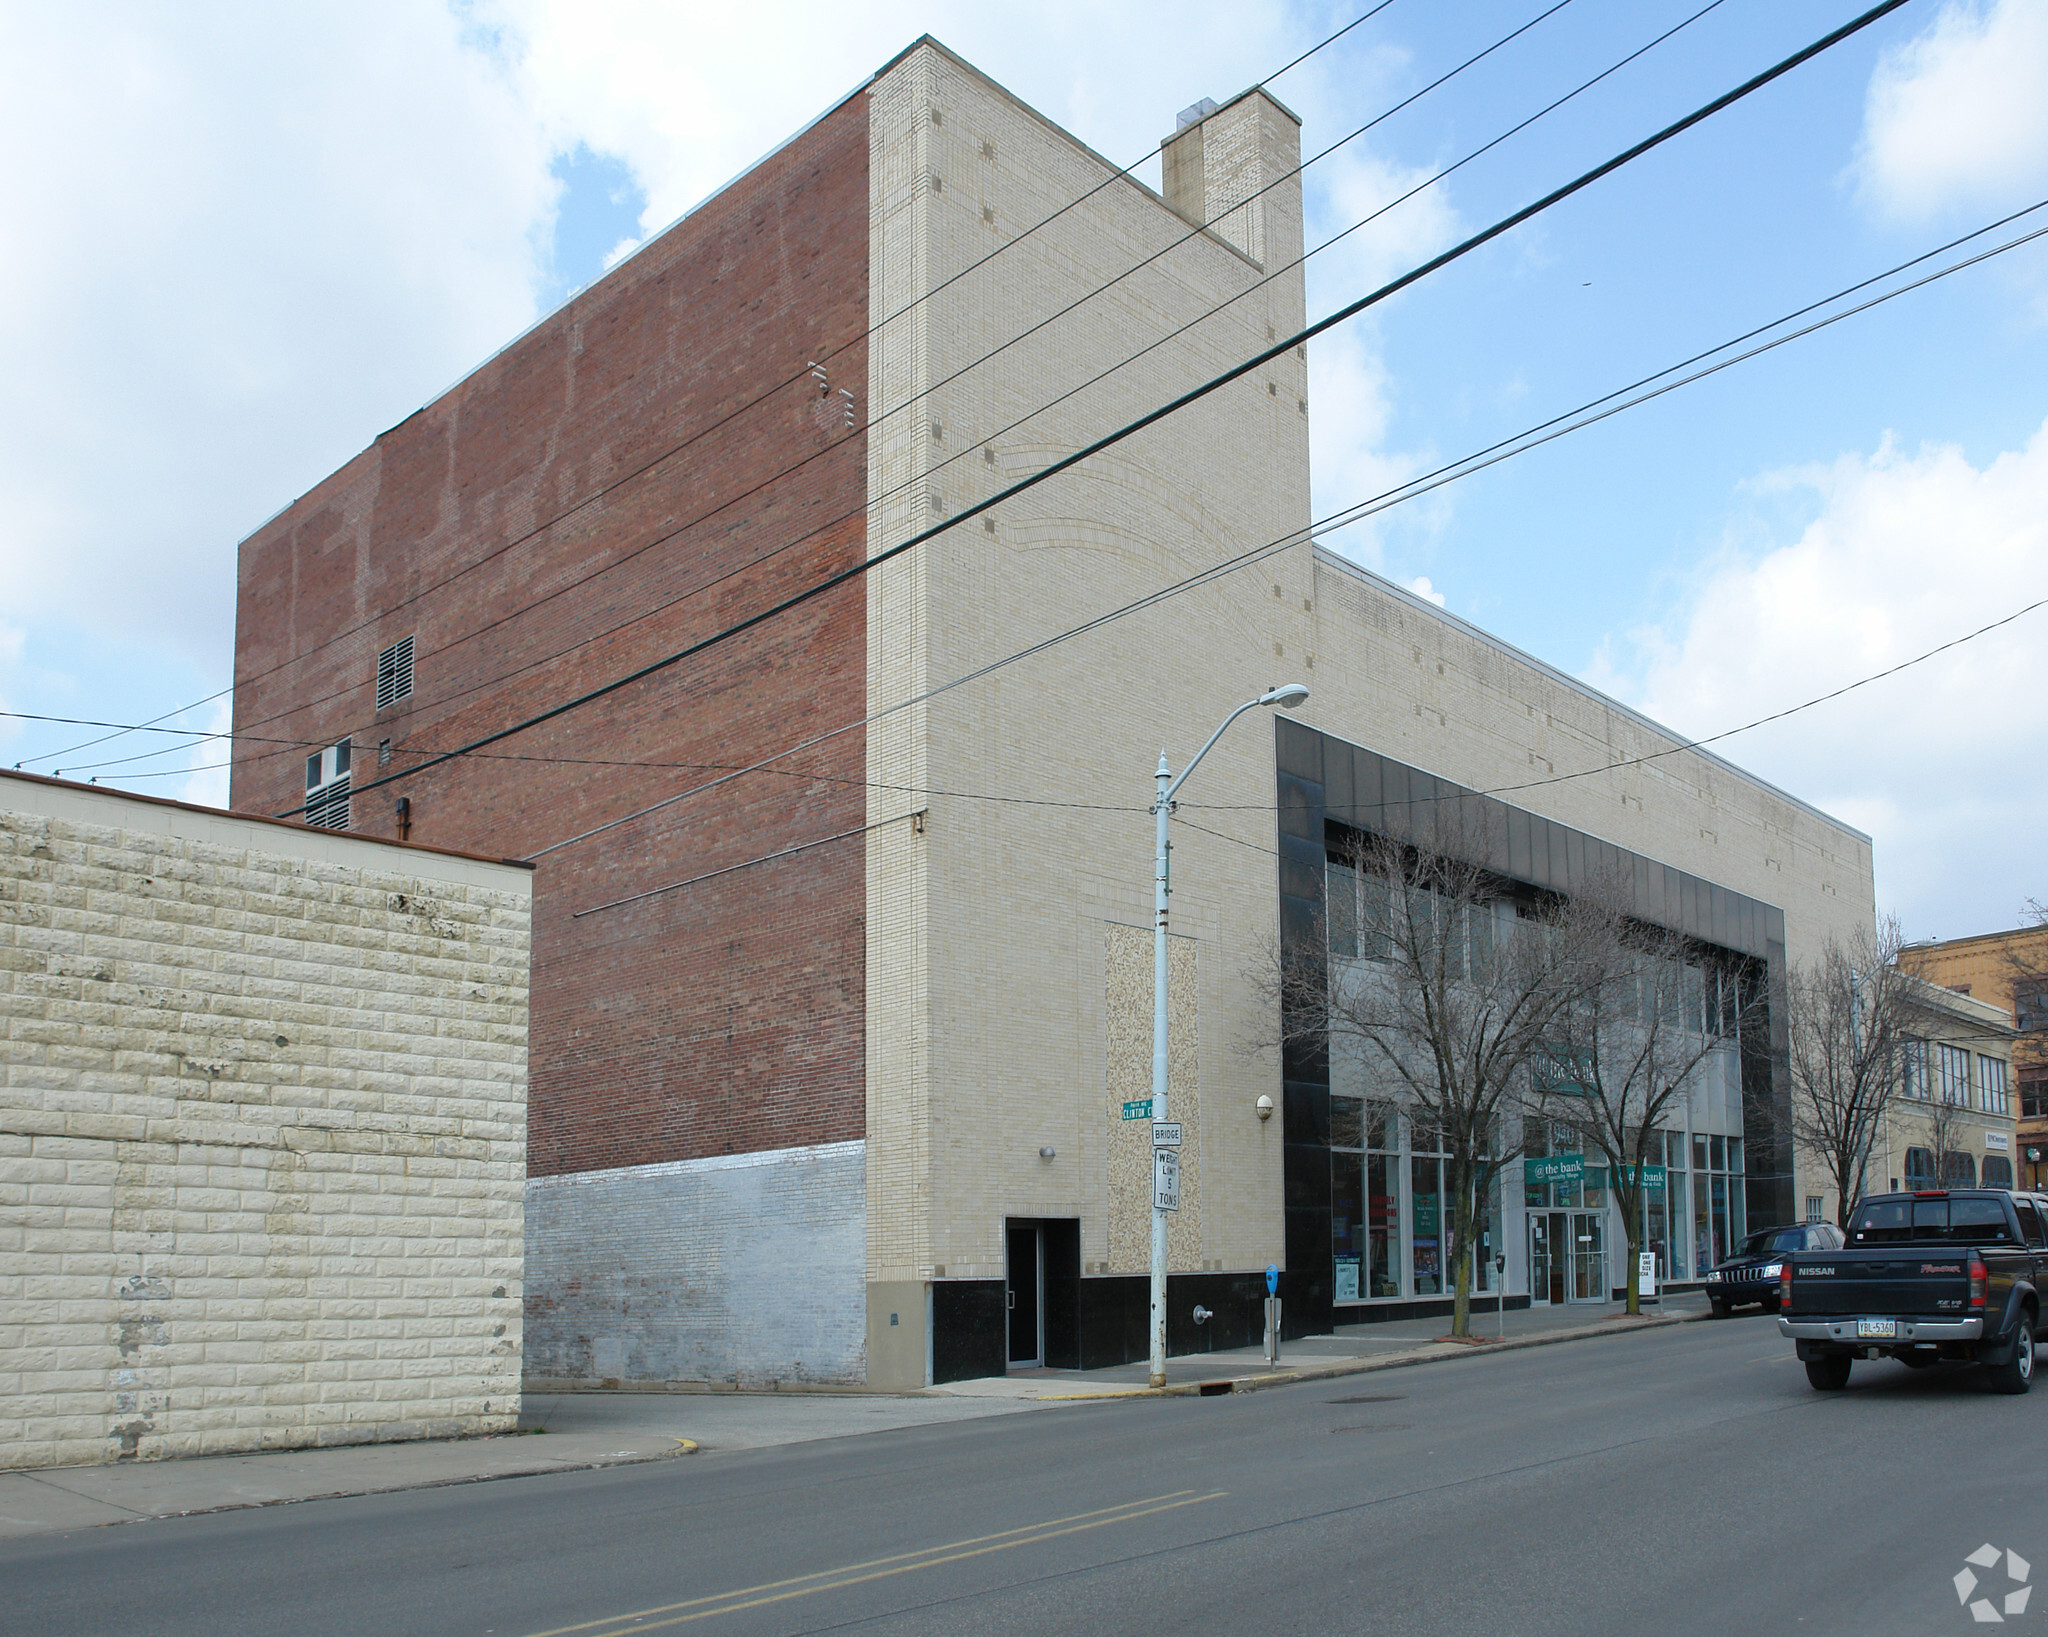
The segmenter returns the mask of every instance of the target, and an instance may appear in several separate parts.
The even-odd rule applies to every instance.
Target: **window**
[[[1824,1196],[1806,1196],[1805,1220],[1810,1223],[1820,1223],[1823,1219]]]
[[[2018,1087],[2019,1091],[2022,1118],[2048,1118],[2048,1076],[2023,1074]]]
[[[1909,1147],[1906,1151],[1904,1171],[1906,1187],[1909,1191],[1932,1189],[1935,1185],[1934,1163],[1931,1151],[1923,1147]]]
[[[1976,1165],[1971,1155],[1962,1153],[1952,1153],[1944,1156],[1943,1173],[1943,1185],[1951,1188],[1976,1186]]]
[[[2010,1159],[2000,1155],[1986,1155],[1983,1162],[1982,1177],[1984,1187],[2009,1190],[2014,1185]]]
[[[1925,1101],[1930,1095],[1927,1040],[1908,1037],[1903,1041],[1903,1091],[1906,1096]]]
[[[349,776],[351,741],[345,739],[306,759],[306,796],[303,817],[307,826],[346,830],[350,823],[350,787]]]
[[[409,635],[378,653],[376,676],[376,709],[381,711],[409,698],[413,690],[413,636]]]
[[[2025,1239],[2028,1244],[2037,1248],[2048,1244],[2048,1231],[2044,1231],[2042,1219],[2034,1204],[2026,1200],[2014,1200],[2015,1209]]]
[[[1964,1048],[1942,1043],[1937,1045],[1940,1094],[1944,1103],[1962,1107],[1970,1107],[1970,1053]]]
[[[1936,1198],[1877,1203],[1860,1209],[1854,1221],[1852,1239],[1854,1243],[1918,1240],[1977,1242],[2010,1241],[2011,1235],[2002,1203],[1995,1199]]]
[[[1333,859],[1327,864],[1325,899],[1329,954],[1334,957],[1354,958],[1359,954],[1358,932],[1357,871]]]
[[[1980,1054],[1977,1060],[1978,1082],[1982,1111],[2000,1116],[2009,1113],[2007,1065],[2003,1060]]]
[[[1332,1245],[1334,1268],[1334,1299],[1341,1301],[1402,1295],[1400,1283],[1400,1165],[1396,1111],[1390,1102],[1333,1096],[1331,1100],[1332,1140]]]

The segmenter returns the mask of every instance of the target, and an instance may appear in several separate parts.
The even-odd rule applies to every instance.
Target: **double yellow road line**
[[[623,1637],[837,1590],[893,1576],[929,1570],[986,1555],[1026,1547],[1070,1535],[1131,1522],[1138,1519],[1223,1498],[1228,1493],[1185,1490],[936,1546],[920,1551],[869,1560],[812,1574],[690,1599],[534,1633],[530,1637]]]

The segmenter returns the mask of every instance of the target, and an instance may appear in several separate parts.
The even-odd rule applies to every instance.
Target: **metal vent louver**
[[[350,780],[345,776],[308,796],[304,813],[304,822],[311,827],[345,830],[350,827]]]
[[[303,817],[308,826],[342,830],[350,827],[350,769],[352,741],[345,739],[306,759],[306,798]]]
[[[413,637],[408,635],[384,650],[378,655],[376,681],[376,708],[381,711],[409,697],[413,690]]]

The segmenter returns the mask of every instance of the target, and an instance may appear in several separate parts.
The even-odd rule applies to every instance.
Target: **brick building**
[[[539,1380],[787,1379],[910,1385],[1022,1363],[1142,1355],[1146,1133],[1117,1115],[1149,1063],[1151,777],[1161,744],[1180,762],[1230,707],[1283,679],[1313,688],[1300,721],[1241,724],[1203,765],[1176,838],[1171,1059],[1187,1147],[1171,1244],[1175,1346],[1221,1344],[1244,1325],[1256,1269],[1280,1261],[1300,1324],[1336,1313],[1328,1075],[1245,1049],[1270,1024],[1245,978],[1262,949],[1310,924],[1331,838],[1501,785],[1529,788],[1499,809],[1503,879],[1564,891],[1594,862],[1634,870],[1643,909],[1767,977],[1872,915],[1869,839],[1311,542],[1306,357],[1298,349],[1103,454],[736,638],[666,665],[695,641],[952,516],[1303,327],[1298,121],[1262,91],[1190,109],[1164,150],[1162,198],[933,42],[919,41],[809,127],[256,532],[241,550],[234,804],[536,860],[527,1368]],[[1768,1061],[1757,1097],[1723,1064],[1672,1144],[1698,1154],[1703,1241],[1794,1210]],[[1429,1300],[1416,1212],[1401,1204],[1404,1268],[1379,1313]],[[444,754],[608,689],[454,760]],[[1540,781],[1613,761],[1632,764],[1596,779]],[[1529,1290],[1517,1224],[1509,1280]]]
[[[37,1466],[510,1430],[519,1413],[529,871],[513,865],[0,772],[0,1466]]]
[[[1903,949],[1898,962],[1904,970],[1946,990],[1969,997],[2001,1013],[2016,1032],[2011,1049],[2013,1103],[2019,1119],[2016,1135],[2020,1186],[2037,1189],[2048,1186],[2048,925],[2037,924],[2000,932],[1916,944]]]

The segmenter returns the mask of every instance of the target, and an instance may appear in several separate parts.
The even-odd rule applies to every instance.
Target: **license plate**
[[[1897,1321],[1890,1319],[1875,1319],[1865,1318],[1858,1320],[1857,1334],[1859,1338],[1882,1339],[1895,1339],[1897,1334]]]

